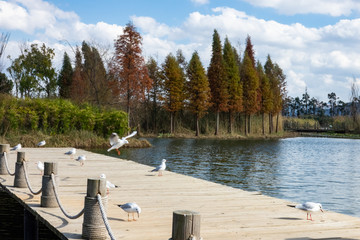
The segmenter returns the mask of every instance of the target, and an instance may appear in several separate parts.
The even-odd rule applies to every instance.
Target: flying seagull
[[[153,172],[159,172],[158,176],[162,176],[163,172],[166,168],[166,159],[162,159],[162,163],[154,169],[150,171]]]
[[[305,202],[305,203],[294,205],[288,205],[288,206],[296,208],[307,212],[307,220],[309,220],[313,221],[311,214],[312,213],[320,211],[323,212],[323,209],[321,204],[319,203],[309,202]],[[310,219],[309,217],[310,215]]]
[[[18,144],[9,150],[14,151],[19,151],[22,147],[22,146],[20,143]]]
[[[81,163],[79,164],[82,166],[83,166],[86,159],[86,156],[85,155],[82,155],[78,156],[79,157],[75,160]]]
[[[64,153],[65,155],[69,155],[72,159],[74,154],[75,155],[76,154],[76,150],[77,149],[73,148],[72,149]]]
[[[117,205],[126,212],[128,213],[128,221],[132,221],[129,219],[129,215],[131,212],[133,216],[133,220],[136,221],[134,217],[134,213],[137,213],[139,219],[139,215],[141,212],[141,208],[135,203],[125,203],[127,204]]]
[[[118,149],[124,145],[130,143],[127,140],[127,139],[136,135],[137,133],[137,131],[134,131],[129,135],[120,139],[117,133],[112,133],[110,137],[110,143],[111,147],[107,150],[109,152],[114,149],[117,151],[118,155],[120,155],[120,151]]]
[[[45,142],[47,141],[43,140],[41,141],[36,145],[39,147],[41,147],[45,145],[47,143]]]

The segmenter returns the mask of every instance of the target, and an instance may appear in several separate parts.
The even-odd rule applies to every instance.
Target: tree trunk
[[[220,111],[217,111],[216,114],[216,124],[215,135],[218,135],[219,131],[219,123]]]
[[[195,135],[196,137],[199,136],[199,118],[197,114],[196,119],[196,134]]]
[[[172,112],[170,112],[170,132],[172,135],[174,131],[173,126],[174,128],[174,122],[173,124],[174,120],[174,115],[173,117],[174,113]]]
[[[247,135],[247,116],[248,115],[244,114],[244,133],[246,137]]]
[[[273,113],[269,112],[269,134],[272,134],[272,114]]]
[[[279,112],[277,113],[276,122],[276,133],[278,133],[279,121]]]
[[[262,134],[265,135],[265,119],[263,118],[265,118],[264,114],[265,115],[263,111],[262,116]]]
[[[249,117],[248,122],[248,134],[252,133],[251,132],[251,114],[249,114],[248,117]]]
[[[228,133],[231,134],[232,134],[233,126],[233,115],[232,111],[229,111],[229,124]]]

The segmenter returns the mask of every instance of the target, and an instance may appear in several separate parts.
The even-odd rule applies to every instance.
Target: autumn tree
[[[115,41],[114,48],[115,46],[115,53],[111,67],[111,71],[113,75],[118,82],[118,92],[120,93],[120,97],[125,99],[126,105],[126,109],[128,116],[128,125],[130,129],[131,109],[137,102],[145,100],[145,92],[151,88],[152,83],[150,78],[149,78],[146,66],[145,61],[142,55],[142,38],[139,32],[137,31],[135,26],[130,21],[123,30],[123,34],[118,37]]]
[[[262,134],[265,134],[265,114],[269,114],[271,112],[273,105],[273,95],[270,87],[270,83],[269,79],[266,75],[263,67],[260,62],[259,60],[257,63],[257,71],[260,81],[261,100],[260,103],[260,112],[262,116]]]
[[[168,54],[162,66],[162,76],[164,95],[163,99],[165,104],[164,107],[170,114],[170,132],[174,134],[175,126],[175,116],[177,112],[183,108],[184,101],[185,97],[184,86],[185,88],[185,76],[183,71],[179,63],[176,58],[172,54]]]
[[[157,131],[157,124],[159,105],[159,97],[160,99],[162,89],[161,88],[161,71],[156,60],[152,57],[150,57],[147,63],[147,67],[149,76],[152,81],[152,86],[148,92],[148,98],[150,103],[151,101],[151,122],[152,128],[156,133]]]
[[[219,135],[219,126],[220,112],[226,112],[228,109],[228,90],[225,71],[224,62],[222,53],[222,49],[220,37],[217,31],[218,30],[214,30],[213,36],[212,49],[212,54],[207,74],[209,81],[211,92],[211,102],[214,110],[216,114],[216,122],[215,135]]]
[[[240,76],[239,69],[236,57],[237,57],[237,53],[235,56],[234,48],[231,45],[227,37],[225,40],[223,52],[225,74],[227,82],[228,90],[228,100],[229,122],[229,128],[228,132],[231,134],[233,130],[234,114],[240,112],[243,108],[242,101],[243,93],[242,84],[240,81]]]
[[[64,53],[62,69],[60,71],[58,77],[58,83],[57,83],[59,87],[59,96],[62,98],[69,98],[70,96],[70,90],[72,83],[73,73],[73,69],[72,67],[70,58],[66,52]]]
[[[188,107],[191,112],[195,114],[196,128],[196,136],[198,136],[200,131],[199,125],[199,121],[204,115],[207,111],[211,104],[210,101],[210,89],[208,80],[206,75],[205,70],[201,62],[197,52],[194,52],[188,66],[187,70],[187,74],[189,81],[187,87],[188,89],[189,99]]]
[[[89,87],[85,82],[83,75],[83,71],[82,54],[79,48],[79,47],[76,48],[75,57],[75,64],[74,71],[72,75],[72,78],[70,90],[70,99],[71,99],[76,102],[83,102],[87,101],[87,97],[86,93],[88,92],[88,87]]]
[[[259,109],[259,81],[259,77],[256,70],[255,65],[253,45],[252,44],[249,35],[246,40],[246,48],[245,48],[241,71],[241,76],[243,84],[243,100],[245,119],[245,135],[251,132],[251,116],[256,113]]]

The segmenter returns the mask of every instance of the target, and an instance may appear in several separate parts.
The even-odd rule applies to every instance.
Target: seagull
[[[120,151],[118,149],[124,145],[130,143],[125,139],[127,139],[136,135],[137,133],[137,131],[134,131],[129,135],[120,139],[117,133],[112,133],[110,137],[110,143],[111,147],[107,150],[109,152],[114,149],[117,151],[118,155],[120,155]]]
[[[39,161],[35,164],[37,164],[37,169],[41,171],[41,174],[43,174],[44,168],[44,164],[40,161]]]
[[[67,152],[63,153],[67,155],[68,155],[72,158],[74,157],[72,156],[76,154],[76,150],[77,149],[73,148]]]
[[[109,189],[112,188],[116,188],[120,187],[114,184],[109,181],[106,180],[107,195],[108,193],[109,195]],[[106,175],[104,173],[100,175],[100,178],[106,179]]]
[[[166,159],[162,159],[162,163],[154,169],[150,171],[153,172],[159,172],[158,176],[162,176],[162,172],[165,170],[166,166]]]
[[[319,203],[309,202],[305,202],[305,203],[294,205],[288,205],[288,206],[296,208],[307,212],[307,220],[313,221],[311,214],[312,212],[316,212],[320,210],[322,212],[323,212],[322,205]],[[310,215],[310,219],[309,219],[309,215]]]
[[[41,141],[36,145],[39,147],[43,146],[47,143],[46,142],[45,140]]]
[[[141,208],[135,203],[125,203],[127,204],[117,205],[126,212],[128,213],[128,221],[132,221],[129,219],[129,215],[131,212],[133,216],[133,220],[136,221],[134,217],[134,213],[137,213],[138,215],[138,219],[139,217],[140,212],[141,214]]]
[[[83,166],[86,159],[86,156],[85,155],[82,155],[78,156],[79,157],[75,160],[81,163],[79,164],[82,166]]]
[[[18,144],[9,150],[14,151],[19,151],[22,147],[22,145],[20,144]]]

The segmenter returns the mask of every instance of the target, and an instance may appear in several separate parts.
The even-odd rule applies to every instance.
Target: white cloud
[[[300,0],[296,1],[282,0],[243,0],[255,6],[266,7],[273,8],[277,10],[281,13],[286,15],[303,14],[313,13],[314,14],[321,14],[335,16],[346,16],[351,14],[353,11],[360,12],[360,2],[357,0],[318,0],[315,2],[312,0]]]
[[[196,3],[194,4],[201,5],[208,4],[209,2],[209,0],[191,0],[191,2]]]

